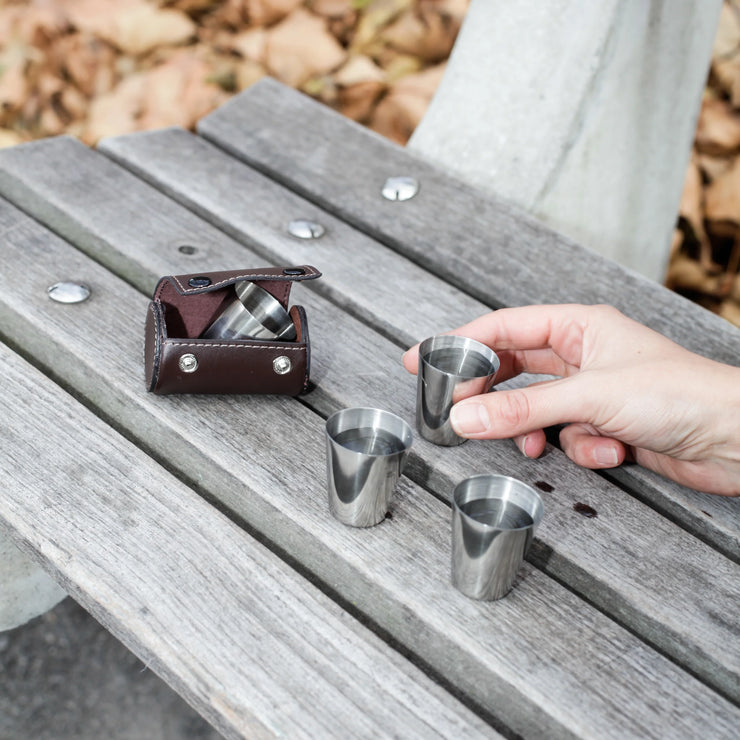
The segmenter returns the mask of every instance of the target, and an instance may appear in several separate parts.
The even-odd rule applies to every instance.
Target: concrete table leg
[[[443,79],[429,108],[408,145],[474,184],[518,205],[585,246],[662,282],[723,0],[600,0],[517,0],[472,0]]]
[[[67,595],[46,572],[19,549],[5,534],[0,532],[0,631],[8,630],[21,625],[52,608]]]

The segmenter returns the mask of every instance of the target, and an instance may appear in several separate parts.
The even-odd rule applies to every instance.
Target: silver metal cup
[[[452,511],[452,585],[470,598],[489,601],[502,598],[511,590],[517,573],[533,538],[535,530],[543,517],[544,507],[539,494],[528,485],[511,477],[485,474],[471,477],[460,483],[453,492]]]
[[[438,445],[449,446],[459,445],[466,440],[455,434],[449,422],[450,408],[460,400],[472,396],[487,393],[492,387],[500,362],[495,352],[485,345],[472,339],[453,335],[442,335],[429,338],[422,342],[419,348],[419,364],[418,368],[416,418],[418,429],[422,437]]]
[[[386,411],[370,408],[350,408],[336,412],[326,421],[328,501],[331,514],[344,524],[357,527],[368,527],[379,523],[387,513],[393,492],[406,460],[413,438],[411,426],[399,417]]]
[[[296,338],[295,326],[288,313],[276,298],[255,283],[247,281],[238,281],[234,286],[236,297],[204,332],[201,338],[228,340],[250,338],[258,339],[291,341]]]

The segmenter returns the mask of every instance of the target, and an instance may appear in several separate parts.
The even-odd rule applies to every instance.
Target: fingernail
[[[462,436],[484,432],[490,428],[490,419],[486,406],[478,403],[456,404],[451,410],[450,417],[450,422],[453,429],[457,434]]]
[[[530,457],[527,452],[526,449],[527,444],[530,438],[529,436],[526,436],[520,440],[517,440],[517,445],[519,448],[521,453],[526,457]]]
[[[617,450],[613,447],[605,446],[598,446],[594,452],[594,458],[597,464],[607,466],[616,466],[618,463],[618,457]]]

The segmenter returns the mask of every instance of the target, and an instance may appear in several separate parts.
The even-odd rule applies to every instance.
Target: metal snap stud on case
[[[178,365],[182,371],[188,373],[192,373],[196,371],[198,366],[198,361],[195,355],[189,353],[187,354],[183,354],[179,359]]]

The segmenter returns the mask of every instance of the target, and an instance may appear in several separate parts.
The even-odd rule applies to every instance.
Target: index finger
[[[498,378],[505,379],[523,372],[545,373],[563,375],[568,367],[575,368],[580,367],[583,334],[587,323],[588,306],[574,305],[542,305],[500,309],[480,317],[448,333],[466,336],[486,344],[499,354],[502,364]],[[404,366],[412,373],[418,370],[418,344],[408,350],[403,359]]]

